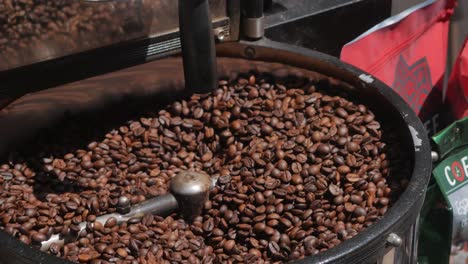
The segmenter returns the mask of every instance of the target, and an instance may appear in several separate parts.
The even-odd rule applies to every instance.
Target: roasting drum
[[[318,79],[342,86],[351,91],[358,100],[367,105],[383,123],[390,123],[407,147],[413,164],[410,182],[406,190],[387,212],[383,218],[354,237],[327,251],[302,259],[299,263],[415,263],[417,246],[416,241],[417,218],[423,202],[426,188],[431,172],[431,159],[429,142],[422,124],[407,104],[387,86],[370,75],[325,54],[297,47],[264,40],[254,44],[245,42],[221,44],[217,46],[218,68],[220,77],[234,78],[240,73],[248,73],[249,71],[268,72],[279,78],[294,76]],[[130,112],[149,102],[156,104],[167,104],[174,100],[198,91],[188,91],[184,89],[183,67],[180,57],[169,57],[115,72],[73,83],[25,95],[10,104],[0,112],[0,153],[5,154],[23,147],[25,142],[37,133],[60,122],[66,117],[111,109],[120,109],[124,112]],[[0,263],[7,259],[9,263],[68,263],[28,246],[0,230]],[[111,118],[116,118],[118,112],[108,111]]]

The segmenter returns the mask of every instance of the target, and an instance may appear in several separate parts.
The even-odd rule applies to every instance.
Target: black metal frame
[[[373,26],[387,18],[391,15],[391,8],[392,0],[359,0],[355,1],[343,0],[275,0],[271,8],[267,10],[265,14],[266,24],[265,36],[270,39],[280,42],[304,47],[322,52],[338,57],[343,46]]]

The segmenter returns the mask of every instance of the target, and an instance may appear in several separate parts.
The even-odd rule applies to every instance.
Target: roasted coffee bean
[[[367,214],[365,209],[359,206],[357,206],[356,208],[355,206],[354,213],[358,216],[365,216]]]
[[[354,212],[354,211],[356,207],[356,205],[350,203],[346,203],[345,202],[344,207],[347,212]]]
[[[227,240],[224,244],[224,249],[228,252],[232,251],[236,244],[237,243],[233,240]]]
[[[273,241],[268,244],[268,249],[270,253],[275,255],[279,253],[280,253],[280,246],[275,242]]]
[[[214,223],[213,218],[209,218],[209,219],[205,221],[203,225],[203,229],[207,232],[211,232],[212,231],[214,227]]]
[[[266,211],[266,206],[262,205],[260,206],[259,206],[255,209],[256,213],[260,214],[264,214]]]
[[[88,215],[86,220],[89,222],[94,222],[96,220],[96,216],[94,215]]]
[[[255,222],[261,222],[265,221],[266,217],[266,215],[264,214],[259,215],[255,216],[252,220]]]
[[[67,202],[66,204],[66,208],[70,210],[71,211],[75,211],[78,207],[79,206],[75,203],[70,201],[71,202]]]
[[[47,236],[44,234],[39,232],[35,232],[32,236],[32,240],[36,242],[41,242],[47,240]]]
[[[107,245],[104,243],[98,243],[94,246],[97,251],[97,252],[101,253],[104,252],[105,249]]]
[[[352,183],[357,182],[360,180],[360,176],[358,174],[352,173],[348,173],[346,176],[346,178],[348,181]]]
[[[37,212],[37,210],[33,208],[29,208],[25,210],[25,215],[31,217],[36,216]]]
[[[347,150],[351,153],[353,153],[359,151],[360,147],[357,143],[353,142],[349,142],[346,146]]]
[[[287,169],[288,167],[288,165],[286,161],[282,159],[280,160],[279,160],[277,164],[277,168],[280,170],[284,170],[283,171]]]
[[[217,228],[214,228],[212,232],[213,235],[216,236],[223,236],[224,234],[224,233],[221,229]]]
[[[344,109],[341,107],[340,107],[336,109],[336,114],[340,117],[345,118],[349,115],[348,114],[345,109]]]
[[[338,170],[338,172],[342,174],[346,174],[350,172],[351,171],[350,167],[349,167],[345,165],[340,165],[342,166],[339,166],[337,170]]]
[[[343,196],[340,195],[335,197],[334,196],[333,203],[337,205],[341,205],[342,204],[344,200]]]
[[[266,124],[265,124],[263,125],[262,125],[261,129],[262,133],[266,135],[270,135],[273,131],[272,127]]]
[[[129,224],[134,224],[138,223],[142,221],[141,218],[135,217],[131,218],[126,222]]]
[[[257,89],[253,87],[249,90],[248,94],[248,98],[250,99],[254,99],[257,98],[259,94]]]
[[[331,149],[327,144],[324,144],[322,143],[318,145],[317,150],[320,154],[324,154],[325,155],[330,153]]]
[[[264,232],[265,234],[270,236],[274,234],[275,231],[276,230],[269,226],[266,226],[264,230]]]
[[[379,203],[384,206],[387,206],[389,203],[389,199],[385,197],[381,197],[383,198],[379,198]]]
[[[334,184],[330,184],[329,186],[329,190],[330,192],[333,196],[337,196],[341,194],[341,188]]]
[[[266,227],[265,223],[258,223],[254,225],[254,228],[255,232],[262,232],[264,231]]]
[[[293,225],[291,221],[289,219],[282,217],[284,218],[280,218],[280,220],[279,220],[281,224],[285,226],[287,228],[291,227]]]
[[[234,212],[230,210],[227,210],[224,214],[224,218],[228,221],[233,218],[234,214]]]
[[[360,204],[363,200],[362,196],[356,195],[351,195],[350,197],[350,201],[355,204]]]
[[[262,255],[260,250],[259,250],[255,248],[251,248],[250,250],[249,248],[249,253],[253,255],[257,258],[261,258]]]
[[[116,251],[116,252],[118,255],[119,256],[122,258],[126,258],[128,255],[128,254],[126,250],[122,248],[118,248]]]
[[[110,228],[114,227],[117,223],[117,219],[115,217],[111,217],[106,221],[104,226]]]
[[[262,193],[260,192],[256,192],[255,195],[255,199],[256,203],[260,205],[264,203],[265,201],[265,199]]]

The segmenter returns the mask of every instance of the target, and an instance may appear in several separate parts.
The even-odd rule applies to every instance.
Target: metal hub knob
[[[188,172],[184,171],[179,173],[171,179],[170,186],[170,192],[175,197],[178,202],[180,212],[185,220],[190,221],[199,214],[200,216],[204,203],[207,201],[212,184],[211,178],[206,174],[198,172]]]

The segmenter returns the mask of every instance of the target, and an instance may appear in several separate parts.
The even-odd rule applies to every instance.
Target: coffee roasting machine
[[[270,1],[266,0],[190,0],[168,1],[161,0],[89,1],[25,1],[20,3],[4,2],[2,8],[8,11],[0,13],[0,109],[0,154],[11,151],[18,143],[40,130],[58,122],[66,116],[86,111],[102,110],[111,105],[132,108],[148,98],[161,97],[171,100],[185,94],[210,91],[216,88],[218,76],[234,76],[239,72],[259,71],[272,72],[278,76],[298,75],[307,76],[315,72],[344,83],[383,120],[397,127],[410,155],[412,175],[405,192],[380,220],[351,239],[333,248],[297,262],[304,263],[416,263],[418,213],[423,203],[425,190],[431,171],[431,159],[429,143],[422,124],[406,103],[388,87],[368,74],[331,56],[338,55],[341,46],[390,14],[391,1],[301,0]],[[0,257],[13,261],[7,263],[68,263],[20,242],[0,230]]]

